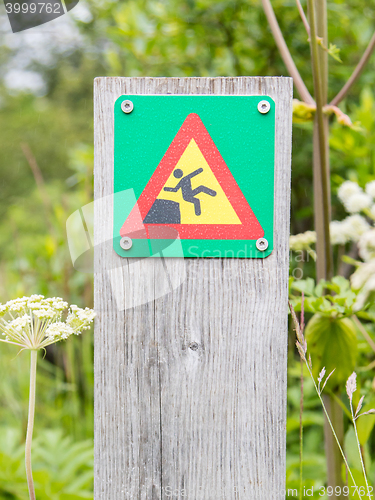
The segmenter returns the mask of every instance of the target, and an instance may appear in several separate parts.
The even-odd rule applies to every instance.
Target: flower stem
[[[34,423],[35,407],[36,379],[37,357],[37,350],[31,350],[30,376],[29,397],[29,405],[28,420],[26,440],[25,453],[25,457],[26,473],[30,500],[36,500],[33,478],[32,474],[31,455],[32,439]]]
[[[305,363],[309,372],[311,378],[313,382],[315,390],[319,398],[321,404],[329,425],[342,457],[344,462],[352,481],[355,488],[360,499],[362,499],[361,495],[352,473],[341,445],[336,433],[324,402],[320,392],[317,386],[309,365],[305,359]]]
[[[353,409],[352,399],[350,399],[350,406],[352,418],[355,434],[361,464],[362,470],[366,485],[367,496],[371,499],[368,481],[365,467],[362,454],[358,433],[357,431],[356,420]]]
[[[299,472],[300,476],[299,481],[300,481],[299,488],[299,494],[300,500],[303,500],[303,414],[304,392],[304,382],[303,365],[303,361],[301,357],[300,362],[301,369],[300,384],[301,384],[300,389],[301,393],[300,394],[300,434],[299,438],[300,444],[299,442],[300,447],[299,462],[300,471]]]

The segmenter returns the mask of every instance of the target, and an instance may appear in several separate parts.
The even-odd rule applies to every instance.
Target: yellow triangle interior
[[[181,224],[241,224],[241,222],[229,201],[194,139],[191,140],[156,199],[170,200],[179,203],[181,218]],[[183,177],[192,173],[198,169],[203,169],[203,171],[191,178],[191,186],[193,190],[201,186],[203,186],[217,193],[214,197],[204,192],[201,192],[195,195],[200,201],[201,211],[201,215],[196,215],[195,210],[194,203],[183,200],[181,188],[176,192],[172,192],[164,191],[164,187],[175,188],[181,179],[176,177],[172,174],[177,168],[183,171]]]

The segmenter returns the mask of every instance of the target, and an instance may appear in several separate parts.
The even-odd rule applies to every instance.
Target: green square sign
[[[146,95],[124,95],[117,99],[114,108],[114,249],[122,257],[161,257],[265,258],[273,251],[275,102],[267,96]]]

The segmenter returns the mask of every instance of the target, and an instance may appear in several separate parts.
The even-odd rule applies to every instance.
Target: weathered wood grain
[[[111,247],[112,203],[110,196],[96,206],[95,219],[96,264],[95,287],[95,308],[98,313],[95,328],[95,500],[149,500],[153,499],[224,500],[265,500],[281,498],[285,483],[287,317],[288,239],[289,230],[292,80],[288,78],[99,78],[95,80],[95,198],[98,200],[113,193],[113,104],[120,95],[128,93],[155,94],[260,94],[272,96],[276,103],[275,216],[275,250],[266,260],[254,259],[146,259],[134,264],[117,256]],[[174,290],[165,295],[171,284],[166,278],[166,267]]]

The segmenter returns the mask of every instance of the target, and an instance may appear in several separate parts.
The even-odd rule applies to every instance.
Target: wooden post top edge
[[[159,81],[163,81],[167,80],[176,82],[203,81],[223,81],[232,82],[249,80],[278,81],[289,81],[289,83],[293,83],[293,78],[289,76],[234,76],[227,77],[223,76],[209,77],[148,77],[150,76],[141,77],[109,76],[111,77],[103,76],[99,76],[94,78],[94,83],[98,84],[102,82],[108,83],[112,81]]]

